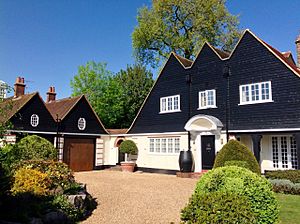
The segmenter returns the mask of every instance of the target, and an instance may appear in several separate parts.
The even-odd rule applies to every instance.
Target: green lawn
[[[299,224],[300,222],[300,196],[298,195],[290,195],[280,194],[276,194],[279,202],[280,207],[279,211],[280,209],[279,217],[280,223],[285,224]]]

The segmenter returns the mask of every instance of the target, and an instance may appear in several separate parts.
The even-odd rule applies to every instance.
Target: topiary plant
[[[120,152],[132,155],[136,155],[138,153],[138,149],[135,143],[133,142],[135,141],[130,140],[126,140],[121,143],[119,148]]]
[[[52,143],[51,143],[47,140],[39,136],[35,135],[31,135],[21,139],[16,145],[17,149],[15,153],[17,153],[19,158],[22,160],[30,160],[34,159],[39,160],[46,160],[50,159],[53,160],[57,160],[57,151]]]
[[[261,175],[261,171],[258,163],[255,157],[251,151],[243,144],[242,144],[238,141],[234,140],[230,140],[228,143],[223,146],[216,156],[214,164],[214,168],[225,166],[227,161],[232,161],[234,160],[243,161],[247,162],[249,169],[253,172]]]
[[[255,215],[251,209],[251,205],[248,199],[244,196],[239,195],[232,192],[210,192],[212,193],[200,194],[194,194],[191,199],[189,205],[185,207],[182,211],[181,216],[182,221],[189,223],[255,223],[256,219]]]
[[[203,223],[197,221],[198,214],[203,209],[201,205],[204,201],[199,202],[196,200],[204,200],[205,196],[202,195],[209,195],[206,197],[214,196],[216,192],[221,192],[228,195],[235,194],[239,196],[249,203],[250,207],[250,212],[254,214],[255,220],[253,223],[265,224],[277,222],[278,216],[278,203],[272,190],[272,186],[267,179],[244,168],[233,166],[227,166],[214,169],[203,175],[197,184],[194,194],[191,198],[186,208],[183,209],[182,216],[183,221],[187,223]],[[208,215],[212,213],[219,213],[219,220],[225,219],[220,222],[216,222],[212,221],[207,223],[233,223],[224,218],[229,217],[228,213],[231,211],[234,212],[238,218],[245,212],[244,208],[241,212],[238,210],[231,210],[231,207],[226,204],[226,197],[225,199],[220,201],[220,205],[216,206],[217,210],[212,210]],[[222,206],[227,207],[230,211],[225,211],[220,212]],[[237,202],[232,202],[233,206],[236,206]],[[250,219],[252,215],[247,213]],[[235,197],[234,195],[229,197]]]

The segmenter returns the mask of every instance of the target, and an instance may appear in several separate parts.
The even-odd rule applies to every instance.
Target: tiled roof
[[[261,40],[269,49],[283,61],[289,66],[291,70],[293,70],[296,74],[300,76],[300,71],[294,63],[289,60],[281,53],[276,49],[262,40]]]
[[[16,98],[14,97],[10,97],[3,100],[4,101],[0,103],[0,109],[4,111],[4,114],[0,116],[0,122],[6,122],[12,117],[25,105],[36,95],[39,93],[35,92],[30,94],[25,94],[20,96]]]
[[[184,67],[190,67],[193,63],[194,62],[190,60],[183,57],[179,55],[174,53],[174,55],[181,63]]]
[[[47,108],[51,114],[54,119],[57,119],[57,114],[59,119],[63,119],[72,109],[77,103],[81,98],[84,95],[82,95],[75,97],[71,97],[53,101],[51,101],[45,104]]]
[[[213,46],[211,46],[217,53],[222,59],[227,58],[229,57],[230,53],[231,52],[227,52],[219,49]]]
[[[107,129],[108,133],[111,134],[126,134],[128,130],[129,129]]]

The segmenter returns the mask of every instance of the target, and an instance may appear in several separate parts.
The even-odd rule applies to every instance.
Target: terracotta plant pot
[[[128,162],[121,162],[121,168],[123,172],[133,172],[135,167],[135,162],[130,161]]]

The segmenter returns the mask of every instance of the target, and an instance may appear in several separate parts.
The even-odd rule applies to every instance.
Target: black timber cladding
[[[188,119],[188,87],[185,80],[186,74],[191,74],[192,78],[191,111],[191,116],[199,114],[211,115],[217,117],[223,124],[225,129],[226,78],[223,75],[223,68],[225,64],[229,66],[231,71],[229,79],[230,93],[230,109],[229,130],[277,129],[284,128],[300,128],[300,81],[298,76],[283,63],[258,40],[247,30],[229,59],[221,60],[213,50],[206,43],[203,47],[192,67],[189,69],[184,69],[179,63],[173,55],[171,55],[149,96],[140,112],[128,133],[153,133],[185,131],[184,126]],[[239,105],[240,101],[239,86],[245,84],[249,84],[264,81],[271,81],[272,89],[272,98],[274,102],[244,105]],[[181,112],[161,114],[159,114],[160,106],[160,97],[175,95],[180,93]],[[216,100],[217,108],[198,110],[198,91],[216,89]]]
[[[92,134],[107,134],[107,133],[102,126],[99,121],[92,109],[85,98],[86,97],[82,97],[65,117],[61,122],[59,131],[62,132],[71,133]],[[86,121],[86,126],[84,130],[79,130],[78,126],[78,122],[79,118],[84,118]]]
[[[54,120],[50,113],[47,109],[44,103],[37,93],[10,119],[11,124],[12,122],[13,127],[12,129],[21,131],[40,132],[56,132],[56,125]],[[30,122],[31,122],[31,116],[34,114],[38,115],[39,119],[39,123],[37,127],[33,127]]]
[[[129,133],[145,133],[166,132],[170,131],[177,132],[184,131],[184,125],[188,118],[188,104],[187,100],[188,94],[188,85],[186,82],[186,71],[183,67],[178,61],[172,53],[169,59],[162,71],[142,109],[133,126]],[[168,96],[177,95],[178,93],[180,96],[180,106],[181,112],[159,114],[160,110],[160,98]]]

